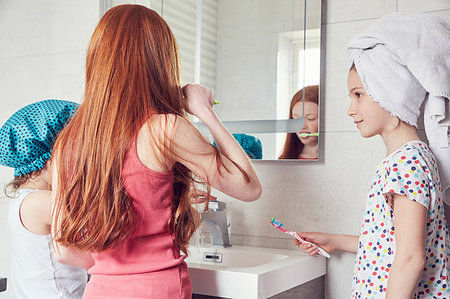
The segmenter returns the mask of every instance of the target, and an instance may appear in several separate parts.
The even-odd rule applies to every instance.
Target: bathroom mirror
[[[299,139],[296,133],[319,133],[319,111],[318,93],[314,104],[308,103],[308,94],[302,95],[299,104],[293,105],[296,111],[291,111],[291,101],[294,95],[305,86],[319,85],[320,71],[320,44],[321,0],[157,0],[147,2],[140,0],[140,4],[146,5],[160,13],[171,27],[179,46],[183,83],[198,83],[210,88],[219,104],[215,106],[215,111],[230,132],[236,133],[244,148],[249,144],[258,147],[259,142],[263,160],[278,160],[282,152],[290,151],[289,155],[281,155],[286,159],[306,160],[311,161],[318,160],[318,136],[304,136]],[[212,143],[213,141],[207,130],[200,121],[197,126]],[[125,1],[113,1],[112,5],[121,4]],[[304,154],[299,153],[299,147],[304,146]],[[303,115],[303,109],[311,115]],[[261,158],[258,153],[253,158]],[[292,120],[293,115],[300,118]],[[307,100],[303,106],[303,99]]]

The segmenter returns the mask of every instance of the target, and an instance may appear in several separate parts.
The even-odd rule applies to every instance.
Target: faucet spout
[[[230,247],[231,245],[229,241],[228,227],[225,206],[224,202],[215,201],[211,201],[210,204],[211,206],[209,210],[201,214],[201,218],[208,226],[210,228],[213,245],[218,246],[226,247]]]

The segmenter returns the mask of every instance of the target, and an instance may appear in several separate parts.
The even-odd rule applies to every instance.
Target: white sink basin
[[[255,247],[233,246],[228,248],[202,247],[190,246],[189,251],[190,255],[186,260],[191,276],[194,293],[199,294],[240,299],[267,298],[326,274],[325,258],[320,256],[311,257],[298,250],[287,250]]]
[[[281,254],[257,251],[249,251],[247,247],[233,247],[225,249],[194,247],[189,250],[190,255],[186,261],[190,264],[201,264],[225,267],[253,267],[262,265],[285,259],[289,256],[285,254]]]

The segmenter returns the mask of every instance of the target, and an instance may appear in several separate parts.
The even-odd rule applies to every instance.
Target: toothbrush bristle
[[[281,227],[283,224],[279,221],[274,218],[273,217],[271,222],[273,226],[277,227]]]

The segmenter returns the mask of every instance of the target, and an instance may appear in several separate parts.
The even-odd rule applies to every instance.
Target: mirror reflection
[[[175,35],[179,48],[184,83],[198,83],[211,89],[219,104],[215,106],[216,113],[231,133],[249,135],[261,142],[262,159],[267,160],[295,159],[318,160],[318,136],[302,136],[295,145],[288,144],[290,139],[295,140],[296,133],[317,133],[319,129],[302,128],[305,119],[302,115],[301,121],[295,122],[295,128],[287,131],[285,123],[289,120],[293,121],[290,104],[295,95],[306,86],[318,85],[320,76],[320,32],[321,0],[260,0],[256,1],[228,0],[163,0],[152,2],[153,9],[159,9]],[[290,153],[285,150],[294,147]],[[255,129],[257,125],[265,128]],[[306,104],[305,109],[309,108],[310,104]],[[202,131],[208,139],[208,134]],[[319,105],[316,100],[317,110]]]
[[[318,159],[319,108],[318,103],[318,85],[314,85],[312,86],[308,86],[296,93],[291,100],[289,114],[289,119],[304,118],[303,126],[299,132],[293,133],[287,133],[282,152],[278,159],[291,159],[314,160]]]

